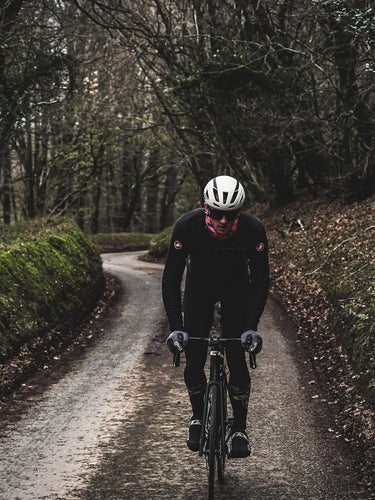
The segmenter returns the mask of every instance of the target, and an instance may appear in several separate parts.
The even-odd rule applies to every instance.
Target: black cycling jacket
[[[218,300],[225,296],[231,296],[247,292],[249,297],[244,330],[256,330],[261,315],[264,309],[269,289],[269,275],[268,244],[264,226],[260,220],[252,215],[244,213],[240,214],[237,229],[231,236],[225,239],[219,239],[210,232],[205,223],[205,211],[202,207],[188,213],[179,218],[174,226],[162,280],[162,290],[164,304],[171,331],[183,329],[183,322],[181,308],[181,281],[185,267],[188,261],[186,286],[190,287],[198,293],[209,294]]]

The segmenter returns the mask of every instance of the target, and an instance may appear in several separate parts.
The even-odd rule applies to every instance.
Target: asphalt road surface
[[[121,281],[126,291],[123,300],[113,307],[113,315],[103,323],[103,334],[89,347],[46,385],[38,391],[38,376],[29,382],[31,397],[26,386],[22,391],[25,404],[21,413],[15,418],[3,423],[0,439],[0,500],[80,499],[95,500],[144,499],[204,499],[207,495],[207,476],[204,459],[189,451],[185,444],[186,425],[190,415],[188,401],[183,382],[183,359],[179,369],[171,367],[171,358],[164,344],[166,330],[160,292],[162,266],[138,261],[139,253],[103,255],[105,269]],[[264,349],[258,357],[258,367],[252,374],[252,393],[249,412],[248,427],[253,450],[251,458],[227,461],[226,482],[217,489],[217,499],[253,500],[344,499],[368,498],[357,486],[355,465],[352,461],[350,451],[336,434],[330,412],[333,401],[322,397],[315,389],[312,368],[296,354],[292,336],[286,331],[287,323],[276,303],[269,299],[259,330],[264,339]]]

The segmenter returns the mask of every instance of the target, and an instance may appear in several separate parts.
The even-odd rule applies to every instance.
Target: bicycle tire
[[[214,384],[211,388],[209,397],[210,405],[209,421],[208,444],[208,474],[209,494],[208,496],[209,500],[214,500],[215,471],[216,465],[216,448],[218,431],[217,426],[218,390],[218,386]]]
[[[221,439],[220,438],[219,452],[217,456],[217,463],[218,481],[223,484],[225,477],[225,448],[223,448],[223,443]]]
[[[220,422],[218,428],[218,432],[217,436],[218,442],[217,465],[218,480],[220,484],[224,482],[225,469],[226,449],[225,435],[226,409],[226,404],[225,389],[223,390],[224,394],[218,399],[222,400],[223,408],[223,413],[221,416],[221,407],[218,400],[218,413],[220,417]],[[224,428],[221,427],[224,426]]]

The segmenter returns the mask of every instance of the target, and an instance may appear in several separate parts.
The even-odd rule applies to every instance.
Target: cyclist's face
[[[207,215],[209,216],[211,224],[217,233],[217,234],[221,236],[225,236],[229,234],[233,226],[235,219],[239,216],[239,211],[228,212],[210,209],[206,204],[204,205]]]

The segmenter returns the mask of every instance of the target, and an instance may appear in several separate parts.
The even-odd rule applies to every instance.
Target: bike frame
[[[224,350],[220,342],[220,338],[217,336],[210,336],[207,340],[208,344],[211,348],[210,353],[210,376],[207,384],[205,398],[202,433],[200,443],[199,453],[200,457],[204,453],[205,439],[204,435],[205,431],[205,424],[208,418],[209,396],[211,389],[214,385],[218,387],[218,399],[217,403],[219,410],[219,422],[216,422],[221,429],[221,438],[223,445],[223,449],[225,449],[226,429],[226,406],[227,384],[224,363]]]

